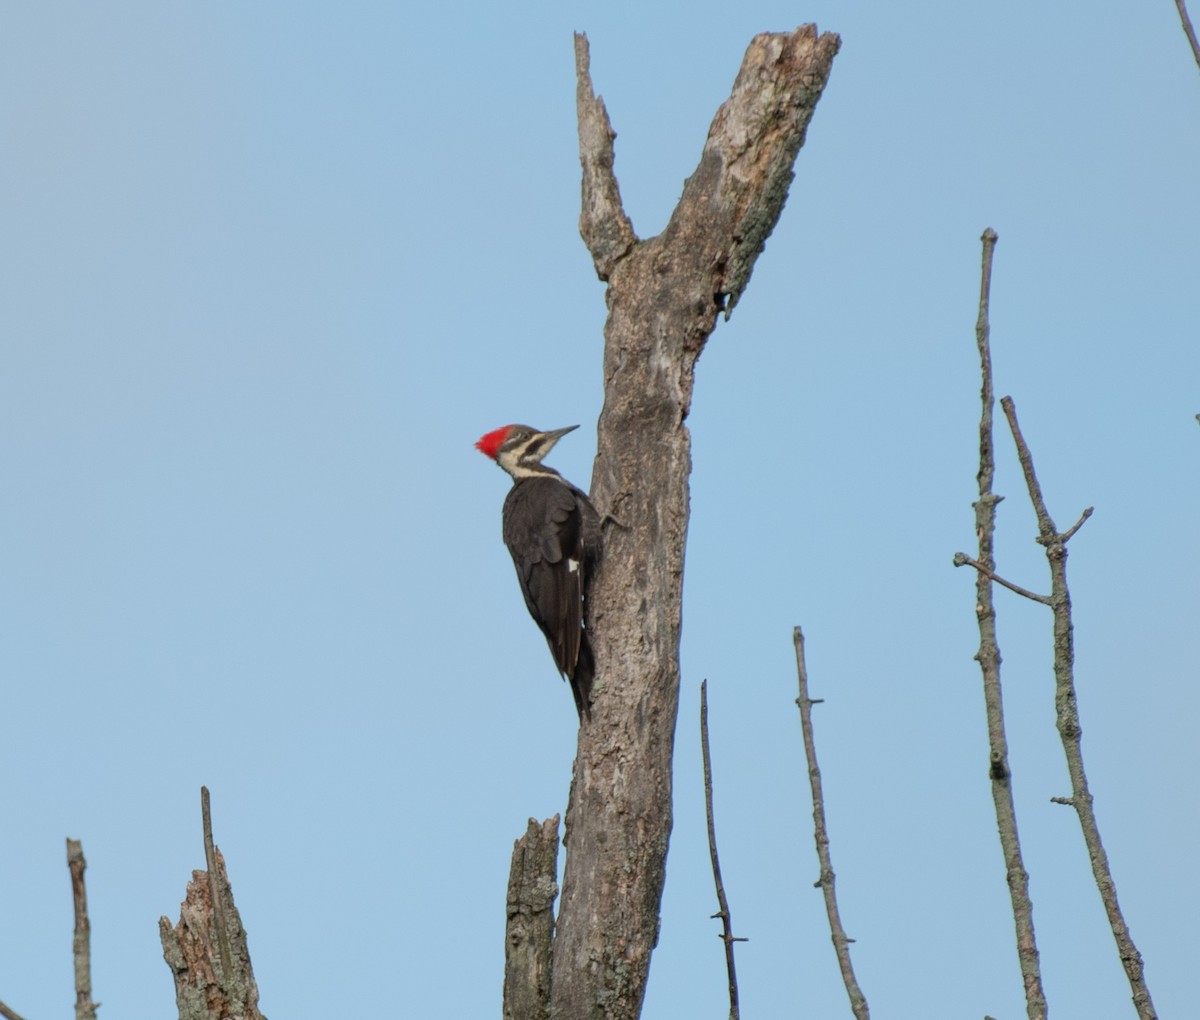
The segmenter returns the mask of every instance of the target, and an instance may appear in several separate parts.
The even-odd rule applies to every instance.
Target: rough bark
[[[1118,902],[1116,886],[1102,841],[1084,766],[1081,726],[1074,673],[1073,628],[1070,592],[1066,577],[1067,544],[1092,514],[1094,507],[1086,508],[1077,522],[1065,532],[1059,532],[1047,509],[1034,467],[1031,453],[1020,430],[1013,400],[1006,395],[1000,402],[1010,427],[1039,527],[1038,542],[1045,548],[1051,575],[1051,593],[1047,602],[1053,613],[1054,672],[1056,679],[1056,716],[1072,786],[1071,798],[1052,798],[1055,802],[1073,805],[1079,818],[1093,873],[1132,992],[1133,1002],[1140,1020],[1156,1020],[1157,1015],[1144,974],[1143,959],[1134,942]]]
[[[251,966],[246,935],[234,902],[222,855],[216,850],[215,884],[223,901],[223,932],[218,926],[208,871],[194,871],[181,907],[180,920],[173,928],[167,917],[160,918],[160,936],[165,958],[175,982],[179,1020],[260,1020],[258,993]],[[231,965],[227,971],[222,961],[223,948],[228,952]]]
[[[75,1010],[76,1020],[95,1020],[98,1005],[92,999],[90,945],[90,921],[88,913],[85,878],[86,862],[80,841],[67,838],[66,843],[68,865],[71,879],[75,921],[74,928],[73,948],[76,1000]]]
[[[994,394],[990,341],[990,287],[993,256],[998,234],[988,227],[982,235],[983,252],[980,298],[976,337],[981,363],[980,467],[978,473],[979,499],[974,505],[979,549],[976,612],[981,642],[976,658],[981,668],[989,748],[989,778],[1009,891],[1028,1017],[1032,1020],[1044,1020],[1048,1009],[1042,982],[1028,875],[1024,865],[1016,813],[1004,717],[1000,653],[991,583],[995,576],[994,536],[997,505],[1003,499],[993,491],[995,464],[993,426]]]
[[[583,180],[581,230],[601,279],[608,282],[604,367],[605,392],[591,496],[606,520],[605,554],[589,593],[588,630],[598,666],[591,720],[581,727],[564,840],[568,849],[558,927],[553,949],[552,1014],[573,1019],[638,1017],[657,931],[671,821],[671,767],[678,699],[682,577],[689,501],[690,439],[684,423],[691,405],[695,364],[722,311],[729,315],[784,205],[795,159],[841,40],[808,25],[790,33],[758,35],[751,42],[731,94],[715,115],[701,159],[662,235],[639,241],[623,209],[612,169],[614,132],[589,80],[587,39],[576,36],[579,132]]]
[[[546,1020],[549,1014],[551,948],[554,926],[553,905],[558,893],[557,868],[559,815],[540,823],[530,818],[525,835],[515,841],[507,896],[506,958],[503,1004],[504,1020]]]
[[[207,789],[202,787],[202,806],[207,871],[194,871],[181,907],[180,920],[174,927],[166,916],[160,918],[160,937],[165,958],[174,978],[179,1020],[264,1020],[258,1009],[258,991],[251,966],[247,936],[234,901],[223,857],[213,842]]]

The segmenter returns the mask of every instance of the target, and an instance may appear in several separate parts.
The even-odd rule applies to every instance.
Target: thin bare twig
[[[961,552],[956,552],[953,559],[954,567],[966,565],[974,568],[989,579],[1028,599],[1042,604],[1049,605],[1050,601],[1048,596],[1037,594],[1011,582],[990,570],[978,561]]]
[[[86,867],[81,842],[68,838],[66,842],[68,863],[71,879],[74,908],[74,927],[73,950],[76,999],[75,1012],[77,1020],[95,1020],[98,1004],[91,1001],[90,930],[84,874]]]
[[[1200,67],[1200,45],[1186,8],[1184,0],[1175,0],[1176,6],[1180,16],[1183,29],[1188,40],[1198,67]]]
[[[210,795],[206,786],[201,786],[203,839],[208,880],[213,908],[221,961],[223,971],[222,980],[228,980],[233,972],[230,948],[224,913],[223,899],[220,893],[211,818]]]
[[[706,683],[705,679],[701,685],[701,707],[700,722],[708,839],[719,912],[712,917],[722,919],[723,931],[721,935],[725,948],[730,1004],[730,1020],[739,1020],[738,990],[734,957],[734,943],[748,939],[733,937],[731,917],[721,875],[716,842],[713,803],[711,760],[708,729]]]
[[[25,1020],[23,1018],[0,1000],[0,1017],[2,1017],[6,1020]]]
[[[804,639],[800,626],[795,626],[793,635],[796,653],[798,680],[798,697],[796,702],[799,709],[813,803],[814,836],[820,868],[820,876],[816,884],[823,892],[832,940],[842,976],[856,1020],[869,1020],[869,1007],[855,977],[849,951],[849,943],[853,941],[846,934],[842,925],[836,897],[836,880],[831,861],[823,798],[820,769],[817,762],[812,722],[811,706],[817,702],[809,697],[808,682],[804,651]]]
[[[1000,400],[1013,436],[1039,526],[1038,542],[1045,547],[1051,574],[1050,606],[1054,615],[1054,668],[1056,680],[1056,716],[1072,786],[1071,804],[1078,813],[1094,876],[1132,992],[1134,1005],[1141,1020],[1155,1020],[1156,1015],[1144,975],[1142,958],[1133,941],[1120,909],[1116,889],[1093,810],[1093,799],[1088,787],[1082,755],[1082,732],[1079,718],[1073,668],[1073,630],[1070,595],[1066,577],[1067,541],[1091,514],[1091,508],[1085,511],[1076,525],[1067,532],[1059,534],[1047,509],[1035,472],[1030,451],[1019,428],[1014,404],[1010,396]]]
[[[981,643],[976,658],[981,668],[990,753],[989,775],[1001,846],[1005,864],[1027,1011],[1030,1020],[1044,1020],[1048,1010],[1042,985],[1027,874],[1023,862],[1013,796],[1004,718],[1000,668],[1001,658],[997,640],[991,580],[995,579],[994,540],[996,505],[1002,500],[992,490],[995,466],[993,431],[994,392],[990,348],[989,300],[993,251],[999,236],[989,227],[981,237],[983,247],[980,298],[976,334],[982,374],[980,438],[979,500],[974,504],[979,551],[978,562],[970,561],[978,569],[976,610]],[[1012,589],[1039,602],[1046,599],[1001,581]]]

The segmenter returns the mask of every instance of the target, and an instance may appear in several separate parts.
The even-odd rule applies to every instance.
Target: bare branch
[[[80,841],[66,838],[67,861],[71,880],[74,920],[73,948],[74,979],[76,999],[75,1008],[76,1020],[95,1020],[99,1004],[92,1001],[90,946],[90,921],[88,911],[85,878],[86,862]],[[24,1020],[21,1016],[4,1003],[0,1001],[0,1016],[6,1020]]]
[[[1186,8],[1185,0],[1174,0],[1181,20],[1182,27],[1189,42],[1193,55],[1199,69],[1200,67],[1200,44]]]
[[[1082,753],[1082,731],[1078,712],[1073,663],[1073,630],[1070,595],[1066,577],[1067,541],[1091,514],[1091,507],[1068,532],[1059,534],[1048,512],[1036,475],[1030,451],[1020,430],[1013,401],[1006,396],[1001,402],[1013,436],[1039,526],[1038,542],[1045,547],[1051,574],[1050,606],[1054,616],[1054,668],[1056,680],[1056,716],[1072,786],[1071,804],[1078,814],[1094,876],[1132,992],[1134,1005],[1141,1020],[1154,1020],[1156,1015],[1148,987],[1145,982],[1142,958],[1133,941],[1119,906],[1115,884],[1101,838],[1086,777]]]
[[[211,901],[215,916],[215,924],[222,968],[222,977],[228,977],[232,972],[232,961],[224,915],[222,898],[219,894],[216,861],[216,849],[213,839],[211,818],[210,795],[206,786],[201,787],[203,841]]]
[[[1029,449],[1017,424],[1014,404],[1011,397],[1001,398],[1001,406],[1004,411],[1016,444],[1018,456],[1027,484],[1027,489],[1038,521],[1039,531],[1038,542],[1049,547],[1058,536],[1057,531],[1048,513]]]
[[[95,1020],[98,1004],[92,1001],[90,946],[90,922],[88,914],[85,880],[86,861],[83,854],[81,842],[68,838],[66,842],[68,867],[70,872],[74,910],[74,927],[73,950],[76,1003],[75,1008],[76,1020]]]
[[[529,820],[526,833],[515,841],[508,887],[503,1012],[505,1020],[545,1020],[549,1015],[552,937],[554,926],[553,905],[558,893],[557,867],[559,815],[538,824],[533,818]]]
[[[1049,597],[1032,592],[1011,582],[989,570],[976,560],[961,552],[956,552],[953,559],[954,567],[966,565],[974,568],[989,579],[1007,588],[1015,593],[1041,604],[1049,605]]]
[[[1094,511],[1094,507],[1087,507],[1082,513],[1078,521],[1066,532],[1061,537],[1061,541],[1065,544],[1072,537],[1092,515]]]
[[[6,1020],[23,1020],[25,1019],[0,1000],[0,1017],[2,1017]]]
[[[616,262],[626,255],[637,241],[632,225],[623,208],[617,180],[614,173],[614,141],[616,137],[602,99],[594,94],[590,74],[590,50],[586,34],[575,33],[575,50],[577,85],[577,111],[582,177],[582,209],[580,219],[580,232],[593,258],[599,279],[607,281]]]
[[[799,694],[796,702],[799,708],[813,803],[814,835],[820,870],[820,877],[817,884],[823,891],[832,940],[842,976],[856,1020],[869,1020],[868,1004],[856,980],[849,952],[849,943],[853,941],[846,936],[840,919],[826,823],[820,770],[817,762],[812,722],[811,706],[817,702],[810,698],[804,651],[804,639],[800,626],[795,626],[793,635],[797,661],[798,684]]]
[[[793,166],[841,43],[834,33],[818,34],[815,25],[804,25],[792,33],[763,33],[754,37],[747,51],[730,96],[714,116],[699,168],[688,181],[666,234],[681,231],[687,238],[690,224],[704,225],[708,243],[718,237],[722,250],[712,269],[712,294],[724,298],[723,310],[727,320],[747,285],[754,265],[781,214],[794,173]],[[704,211],[715,217],[719,232],[711,231]]]
[[[979,546],[978,562],[962,557],[978,570],[976,609],[981,644],[976,657],[981,669],[989,743],[989,778],[1010,894],[1019,961],[1030,1020],[1044,1020],[1048,1012],[1042,984],[1027,873],[1023,864],[1008,760],[1000,670],[1001,658],[997,640],[991,580],[1001,580],[995,575],[994,542],[996,507],[1000,499],[992,491],[995,466],[993,430],[994,393],[990,347],[989,303],[992,262],[998,235],[989,227],[981,237],[983,248],[979,310],[976,331],[982,378],[981,396],[979,498],[974,505]],[[1020,594],[1042,603],[1046,599],[1001,581]],[[954,558],[957,566],[962,553]]]
[[[713,803],[711,762],[708,727],[706,680],[701,683],[701,738],[708,840],[719,912],[712,917],[722,919],[723,931],[721,937],[724,943],[730,1002],[730,1020],[739,1020],[738,991],[734,955],[734,942],[748,940],[733,937],[731,916],[721,876],[716,842]]]
[[[977,348],[980,354],[982,379],[981,392],[982,413],[979,430],[980,454],[980,467],[977,476],[981,501],[994,523],[994,507],[1004,498],[994,495],[992,489],[995,469],[993,427],[994,394],[990,347],[990,288],[995,245],[998,241],[998,234],[989,226],[980,237],[983,247],[979,307],[976,328]],[[989,546],[994,527],[988,536]]]

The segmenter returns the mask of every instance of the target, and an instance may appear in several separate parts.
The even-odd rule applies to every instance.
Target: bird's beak
[[[541,434],[546,443],[545,449],[548,451],[565,435],[579,428],[579,425],[572,425],[556,430],[547,431]]]

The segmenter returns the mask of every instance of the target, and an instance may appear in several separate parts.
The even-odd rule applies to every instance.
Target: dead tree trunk
[[[165,960],[174,978],[179,1020],[264,1020],[258,1009],[258,989],[254,978],[248,947],[248,938],[235,904],[223,857],[213,841],[208,789],[202,786],[202,820],[207,871],[194,871],[181,907],[179,922],[173,926],[165,915],[159,920],[160,936]]]
[[[702,156],[663,234],[639,240],[621,205],[613,164],[613,131],[602,101],[592,93],[586,37],[576,36],[577,94],[583,185],[581,231],[601,280],[608,282],[604,364],[605,394],[590,496],[606,520],[604,558],[590,590],[588,628],[598,667],[592,718],[581,727],[566,826],[567,861],[552,964],[551,1015],[573,1019],[638,1017],[653,948],[656,943],[671,821],[672,755],[678,700],[682,577],[689,502],[690,440],[684,423],[690,408],[696,362],[721,313],[732,311],[781,212],[793,174],[792,167],[841,41],[809,24],[791,33],[758,35],[751,42],[729,98],[716,113]]]
[[[559,815],[540,823],[530,818],[525,835],[515,842],[508,889],[503,1014],[504,1020],[546,1020],[548,1014],[554,920],[553,905],[558,892],[557,881],[558,836]]]

